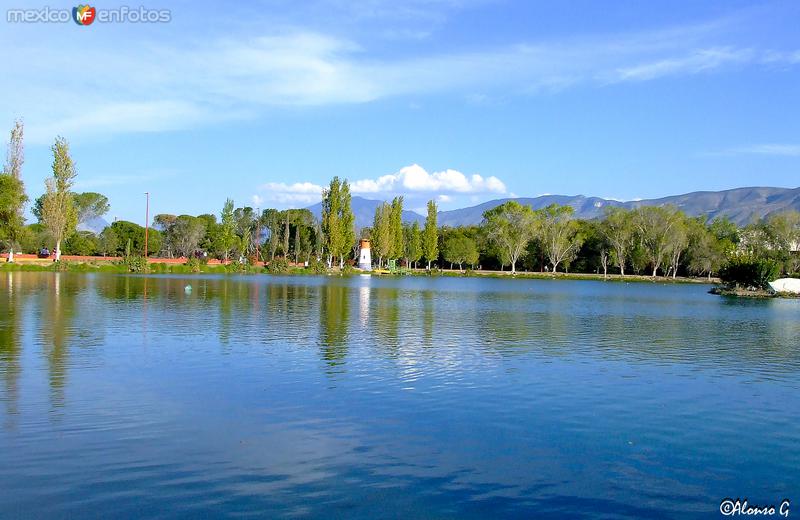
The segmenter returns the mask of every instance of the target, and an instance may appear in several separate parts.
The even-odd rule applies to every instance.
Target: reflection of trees
[[[320,288],[320,341],[323,357],[331,367],[343,364],[347,353],[348,330],[350,309],[349,288],[335,283],[328,283]]]
[[[9,419],[16,414],[19,397],[19,377],[21,372],[20,359],[22,348],[20,336],[22,332],[22,294],[18,294],[20,289],[14,285],[19,285],[18,274],[9,272],[2,279],[0,286],[5,295],[0,306],[0,378],[2,378],[5,389],[5,402],[7,415]]]
[[[399,289],[390,287],[388,288],[377,288],[374,292],[374,316],[372,322],[372,326],[377,342],[387,349],[390,356],[396,356],[399,345],[399,337],[398,330],[400,313],[398,303]]]
[[[422,291],[422,333],[425,340],[424,344],[428,347],[433,347],[433,326],[436,321],[433,311],[433,291],[427,290],[429,291]]]
[[[80,275],[68,278],[60,273],[55,273],[48,281],[48,286],[47,290],[39,294],[39,309],[41,317],[41,323],[40,335],[44,355],[47,361],[51,394],[51,403],[54,408],[64,407],[64,390],[67,376],[68,346],[74,330],[73,323],[76,298],[80,285],[86,284],[86,278]]]

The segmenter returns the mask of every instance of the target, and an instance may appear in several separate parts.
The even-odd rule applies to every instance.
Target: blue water
[[[746,496],[751,503],[777,505],[785,498],[800,501],[800,300],[733,300],[707,294],[708,286],[503,279],[225,276],[149,277],[57,273],[1,273],[0,289],[0,516],[11,518],[152,518],[240,516],[346,518],[699,518],[718,517],[721,499]]]

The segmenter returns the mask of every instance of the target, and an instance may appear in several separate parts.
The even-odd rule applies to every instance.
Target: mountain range
[[[689,216],[704,216],[709,219],[724,216],[741,226],[778,212],[789,210],[800,210],[800,188],[745,187],[721,191],[701,191],[661,198],[630,201],[620,201],[598,197],[555,195],[546,195],[529,198],[503,198],[464,208],[439,212],[437,221],[440,226],[478,225],[481,221],[484,212],[510,200],[539,209],[554,203],[574,207],[576,218],[589,219],[601,217],[606,207],[613,206],[630,209],[643,206],[655,206],[674,205]],[[351,200],[357,227],[367,227],[372,225],[376,207],[383,202],[355,196]],[[416,221],[423,223],[426,217],[413,211],[405,210],[403,214],[403,220],[410,223]],[[318,217],[321,213],[321,202],[307,208]]]

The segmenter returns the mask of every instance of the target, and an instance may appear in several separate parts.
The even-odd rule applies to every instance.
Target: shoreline
[[[774,298],[789,299],[800,299],[800,294],[775,292],[762,289],[754,290],[735,288],[729,288],[722,286],[718,286],[711,289],[708,293],[725,297],[756,299],[770,299]]]
[[[220,263],[190,266],[184,263],[155,261],[150,259],[147,272],[132,272],[126,265],[110,260],[63,262],[57,265],[51,262],[7,262],[0,264],[0,271],[11,272],[60,272],[126,274],[153,275],[164,274],[240,274],[288,276],[329,275],[349,276],[366,274],[378,277],[423,276],[463,278],[493,278],[559,280],[587,280],[594,281],[675,284],[702,284],[707,285],[719,283],[719,279],[704,277],[653,277],[644,275],[628,274],[624,276],[617,274],[576,273],[524,272],[468,270],[435,270],[430,272],[425,269],[405,269],[401,272],[392,273],[384,270],[363,271],[355,269],[343,271],[336,269],[320,272],[305,267],[291,266],[284,272],[270,272],[267,268],[260,266],[235,266]]]

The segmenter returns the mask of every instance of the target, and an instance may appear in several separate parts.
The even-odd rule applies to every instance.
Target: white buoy
[[[190,285],[186,285],[184,289],[185,293],[187,294],[191,294],[192,290],[192,286]]]

